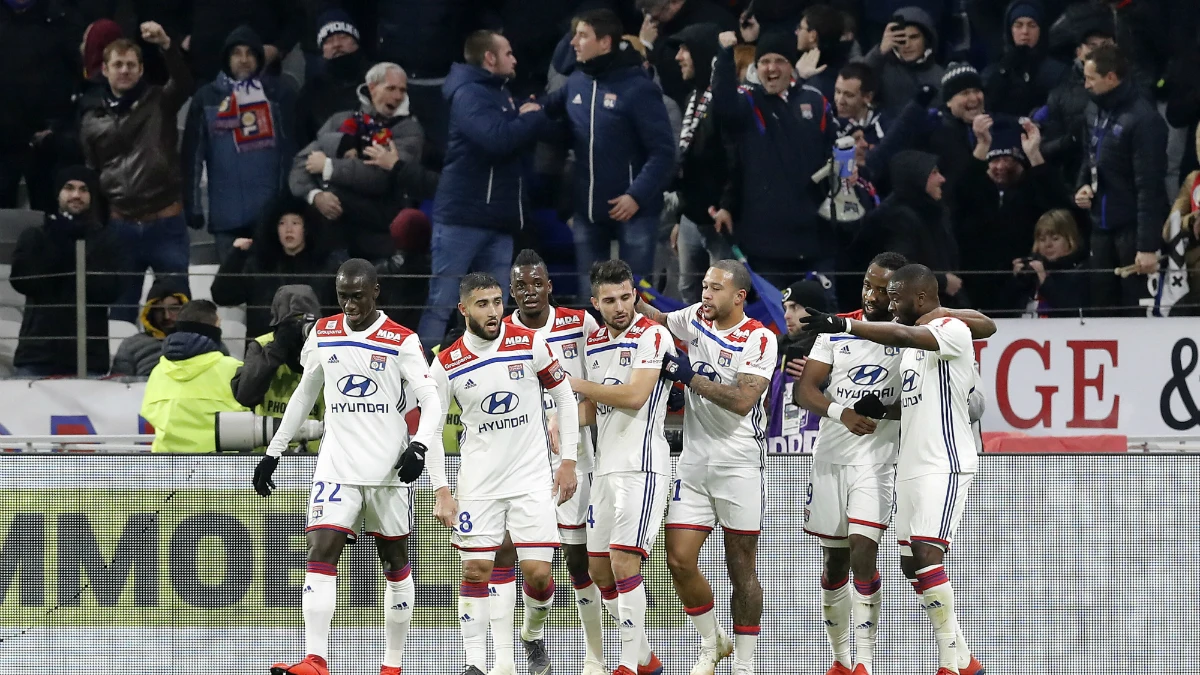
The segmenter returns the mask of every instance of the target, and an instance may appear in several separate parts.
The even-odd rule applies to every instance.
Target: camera
[[[216,452],[245,452],[268,445],[279,426],[280,418],[256,415],[252,412],[219,412],[215,414],[214,431]],[[316,420],[305,420],[301,425],[292,442],[302,442],[319,439],[323,434],[323,422]]]

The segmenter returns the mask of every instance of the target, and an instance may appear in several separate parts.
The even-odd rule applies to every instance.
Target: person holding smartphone
[[[924,10],[914,7],[908,7],[898,10],[884,31],[880,44],[867,53],[864,59],[880,77],[879,103],[888,114],[897,114],[916,94],[925,85],[938,89],[945,71],[935,60],[938,36],[933,19]]]

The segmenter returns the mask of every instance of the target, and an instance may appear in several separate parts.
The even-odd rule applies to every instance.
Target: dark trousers
[[[1132,226],[1118,230],[1104,230],[1094,229],[1091,235],[1091,246],[1089,266],[1092,270],[1090,281],[1092,316],[1145,316],[1145,309],[1139,306],[1140,299],[1149,297],[1146,275],[1133,275],[1122,278],[1113,273],[1113,269],[1133,264],[1137,251],[1136,242],[1137,238],[1136,227]]]
[[[135,222],[112,218],[109,223],[120,239],[126,255],[126,264],[122,281],[122,291],[117,303],[110,308],[110,319],[121,320],[135,323],[140,310],[140,300],[143,284],[143,275],[148,267],[154,271],[156,279],[161,279],[164,275],[176,276],[189,297],[188,280],[189,249],[190,239],[184,216],[181,214],[142,222]]]

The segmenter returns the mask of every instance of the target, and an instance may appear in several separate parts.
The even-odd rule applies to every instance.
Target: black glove
[[[300,350],[303,346],[304,337],[302,331],[305,318],[302,314],[288,318],[281,322],[275,327],[273,342],[281,349],[285,359],[294,354],[298,355]]]
[[[669,392],[667,406],[668,412],[676,412],[684,409],[685,405],[685,398],[684,391],[680,388],[672,386]]]
[[[858,400],[853,406],[853,410],[860,415],[874,419],[883,419],[887,413],[887,408],[882,402],[876,394],[872,392],[865,395]]]
[[[276,486],[272,479],[273,474],[279,463],[279,458],[269,455],[265,455],[256,466],[253,477],[253,485],[256,492],[263,497],[268,497]]]
[[[412,483],[419,478],[425,466],[425,456],[428,449],[423,443],[412,441],[401,456],[397,464],[398,476],[403,483]]]
[[[928,107],[936,97],[938,89],[930,85],[923,85],[914,96],[914,100],[922,107]]]
[[[689,385],[695,374],[690,362],[688,355],[684,352],[678,352],[677,354],[667,353],[665,356],[662,368],[663,374],[667,379]]]
[[[832,314],[820,312],[812,308],[804,308],[809,315],[798,320],[802,325],[802,330],[808,333],[826,333],[833,334],[847,332],[847,322],[845,318]]]

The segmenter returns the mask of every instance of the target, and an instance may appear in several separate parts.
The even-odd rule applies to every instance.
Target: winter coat
[[[337,151],[343,135],[339,130],[340,125],[354,115],[355,110],[343,110],[332,115],[318,131],[317,138],[294,157],[288,181],[293,196],[304,199],[313,190],[339,187],[360,195],[379,196],[388,194],[391,181],[388,170],[365,164],[365,158],[342,158]],[[407,112],[408,98],[397,115],[388,120],[378,116],[372,105],[366,85],[362,84],[358,89],[358,110],[387,125],[390,130],[400,158],[408,162],[420,161],[424,142],[424,132],[419,121]],[[305,166],[308,156],[319,149],[331,160],[332,171],[327,181],[322,174],[310,174]]]
[[[1088,251],[1082,247],[1058,260],[1050,261],[1027,252],[1022,257],[1031,257],[1041,260],[1047,275],[1045,281],[1039,284],[1036,272],[1027,269],[1012,276],[1006,284],[1011,302],[1010,309],[1031,310],[1039,317],[1077,316],[1080,308],[1088,305],[1089,275],[1081,273],[1087,260]]]
[[[866,239],[878,242],[881,251],[893,251],[903,254],[910,263],[921,263],[938,273],[959,270],[958,245],[950,223],[948,210],[942,201],[934,200],[926,191],[927,180],[933,168],[938,165],[938,158],[930,153],[918,151],[903,151],[891,160],[892,193],[866,220],[865,228],[873,234]],[[939,274],[939,284],[944,285],[944,278]]]
[[[713,75],[713,111],[739,142],[741,172],[737,177],[740,206],[735,216],[734,236],[741,250],[748,256],[782,259],[803,257],[822,258],[833,254],[832,232],[816,215],[821,197],[809,177],[823,166],[830,153],[833,140],[831,113],[823,96],[811,87],[796,84],[783,96],[768,95],[760,85],[738,87],[732,49],[720,49]]]
[[[878,106],[894,114],[901,110],[914,96],[922,86],[928,85],[940,90],[942,78],[946,70],[935,61],[938,45],[938,34],[934,22],[925,11],[913,7],[908,7],[895,13],[904,18],[906,22],[921,25],[927,38],[927,49],[933,50],[929,55],[915,62],[904,62],[894,53],[882,54],[877,45],[866,54],[864,61],[874,69],[879,81],[879,88],[875,98]]]
[[[1035,47],[1021,47],[1014,44],[1011,30],[1013,9],[1019,4],[1031,4],[1041,9],[1041,4],[1035,0],[1013,0],[1006,12],[1005,49],[1001,59],[987,68],[983,73],[985,98],[989,111],[1025,116],[1045,104],[1050,92],[1062,82],[1068,71],[1068,66],[1048,56],[1048,31],[1044,32]]]
[[[963,198],[956,207],[953,220],[964,270],[998,272],[1011,270],[1013,259],[1028,256],[1037,220],[1046,212],[1056,208],[1067,208],[1066,189],[1055,167],[1045,163],[1035,167],[1028,167],[1018,183],[1003,192],[987,175],[988,163],[971,157],[960,192]],[[964,276],[971,290],[971,298],[976,308],[983,310],[1011,308],[1012,301],[1003,284],[995,283],[1001,277],[995,274],[978,276],[974,281]]]
[[[505,85],[505,80],[479,67],[466,64],[453,64],[442,90],[449,107],[449,135],[444,164],[433,211],[433,221],[441,224],[517,233],[523,225],[527,199],[522,175],[522,164],[538,135],[548,124],[544,112],[537,111],[522,115]]]
[[[1165,191],[1167,127],[1154,105],[1129,82],[1124,82],[1089,105],[1086,114],[1088,135],[1085,141],[1088,155],[1075,187],[1092,183],[1091,171],[1095,169],[1097,186],[1091,209],[1093,226],[1105,232],[1137,227],[1137,251],[1157,251],[1161,245],[1161,228],[1169,209],[1168,197]]]
[[[677,43],[673,45],[667,39],[690,27],[701,25],[715,26],[718,31],[735,31],[739,28],[737,18],[728,9],[711,0],[687,0],[670,21],[658,25],[658,36],[647,58],[653,66],[659,78],[663,92],[682,107],[692,88],[691,84],[683,80],[676,56],[678,52]]]
[[[1083,140],[1086,136],[1086,112],[1090,98],[1083,81],[1083,64],[1076,61],[1066,73],[1060,83],[1050,92],[1045,106],[1034,113],[1033,119],[1040,127],[1042,134],[1042,153],[1050,161],[1063,168],[1063,175],[1073,178],[1078,174],[1080,165],[1083,160]]]
[[[300,351],[307,336],[302,333],[307,319],[300,319],[285,323],[286,320],[301,316],[312,316],[314,320],[320,316],[321,310],[317,296],[310,286],[296,284],[279,287],[272,300],[270,323],[272,330],[247,344],[244,362],[231,380],[231,387],[238,402],[249,408],[263,407],[255,412],[271,416],[282,417],[287,397],[269,395],[274,387],[286,380],[290,387],[286,394],[293,393],[303,369],[299,361]],[[295,331],[287,338],[276,339],[281,331]],[[270,399],[264,406],[264,399]]]
[[[268,146],[240,148],[235,140],[235,130],[218,126],[218,115],[229,105],[235,82],[228,72],[228,57],[235,45],[248,44],[262,63],[264,58],[262,42],[251,29],[242,26],[230,33],[222,52],[223,69],[216,79],[200,88],[192,98],[183,139],[183,168],[185,184],[184,203],[189,222],[196,226],[203,218],[201,178],[207,167],[208,225],[211,232],[227,232],[252,227],[268,204],[277,197],[284,185],[296,150],[292,117],[296,101],[295,94],[289,85],[273,76],[257,74],[269,105],[273,139]]]
[[[81,140],[87,165],[100,173],[101,189],[115,215],[136,219],[149,217],[180,201],[182,195],[181,164],[177,146],[177,112],[191,92],[192,80],[175,40],[164,55],[171,78],[164,87],[140,82],[141,94],[129,110],[122,112],[102,101],[85,111],[81,127]]]
[[[638,216],[657,216],[662,210],[662,193],[672,178],[675,161],[675,144],[661,92],[642,66],[640,56],[625,42],[622,47],[602,57],[604,65],[594,63],[595,77],[584,72],[593,68],[580,64],[570,75],[565,86],[547,95],[543,108],[552,119],[566,119],[571,129],[576,160],[573,191],[575,211],[592,223],[610,223],[608,201],[627,193],[639,204]]]
[[[34,133],[50,128],[50,122],[68,114],[71,109],[71,94],[81,71],[79,47],[84,25],[75,12],[60,0],[43,0],[33,3],[23,12],[17,13],[6,3],[0,3],[0,76],[0,88],[8,97],[0,108],[0,156],[26,151]]]
[[[118,299],[121,278],[112,274],[122,270],[122,244],[115,232],[103,223],[84,223],[59,214],[48,214],[42,226],[24,229],[19,236],[12,255],[11,284],[16,291],[26,296],[18,343],[13,361],[15,367],[38,367],[69,375],[75,374],[77,366],[75,252],[76,238],[85,237],[86,270],[90,273],[86,281],[86,298],[87,372],[107,373],[109,369],[108,306]]]
[[[167,334],[154,323],[150,312],[166,297],[173,296],[183,304],[188,303],[188,297],[179,283],[174,278],[168,277],[154,283],[149,292],[139,318],[143,331],[123,339],[113,359],[111,374],[118,375],[144,377],[148,376],[158,362],[163,350],[163,341]]]
[[[234,398],[230,382],[241,362],[225,353],[224,346],[203,335],[187,332],[176,332],[165,340],[163,355],[147,381],[140,414],[156,430],[151,452],[197,453],[215,452],[214,415],[219,412],[246,411]]]
[[[338,261],[331,257],[324,242],[319,218],[310,216],[305,218],[305,248],[295,256],[289,256],[284,253],[277,234],[277,218],[265,218],[249,251],[234,249],[219,269],[212,285],[212,298],[218,305],[229,306],[246,305],[247,338],[255,338],[271,330],[271,309],[276,292],[282,286],[292,284],[306,284],[314,290],[324,307],[331,308],[337,304],[333,295],[333,279],[338,267]],[[241,274],[263,275],[254,277],[236,276]]]
[[[298,96],[295,115],[297,146],[306,145],[315,139],[319,130],[337,112],[355,108],[359,105],[358,88],[364,83],[366,73],[374,63],[361,50],[324,62],[324,71],[307,79]]]
[[[680,213],[701,227],[712,228],[713,220],[707,211],[711,207],[732,211],[737,208],[734,184],[737,152],[736,143],[729,133],[723,131],[713,110],[710,97],[707,109],[698,121],[684,120],[685,124],[695,124],[691,139],[679,160],[679,169],[673,188],[679,197]],[[677,53],[679,44],[686,45],[695,63],[695,77],[689,82],[694,88],[683,105],[686,111],[691,108],[693,117],[699,114],[697,108],[707,92],[711,89],[712,63],[719,49],[717,26],[713,24],[699,24],[687,28],[671,37],[670,41]]]

